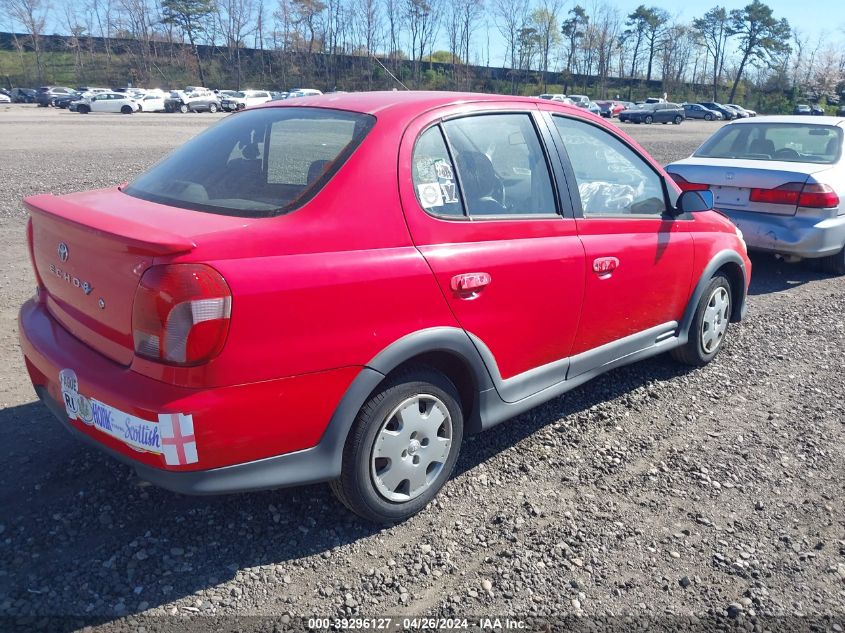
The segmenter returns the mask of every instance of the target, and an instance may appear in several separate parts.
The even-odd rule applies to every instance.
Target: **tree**
[[[162,0],[162,21],[167,24],[171,24],[179,28],[188,39],[197,61],[200,82],[204,87],[205,79],[202,63],[197,44],[198,37],[206,31],[208,18],[215,11],[211,0]]]
[[[729,24],[729,18],[725,8],[717,6],[707,11],[703,17],[694,20],[693,27],[700,35],[713,61],[713,101],[718,101],[718,88],[721,78],[728,40],[733,34]]]
[[[650,81],[652,77],[653,62],[660,40],[660,36],[664,26],[668,21],[669,17],[667,12],[657,7],[648,7],[640,4],[633,13],[629,14],[625,24],[629,27],[622,35],[628,39],[634,38],[634,48],[631,66],[631,77],[634,77],[637,66],[637,59],[641,45],[645,43],[648,47],[648,59],[646,80]]]
[[[560,42],[561,36],[557,16],[561,8],[559,0],[544,0],[543,5],[531,13],[530,24],[536,32],[539,48],[542,74],[541,85],[543,91],[545,91],[546,83],[546,74],[549,68],[550,53]]]
[[[770,64],[777,55],[790,51],[789,41],[791,34],[791,29],[786,19],[776,20],[770,7],[757,0],[742,9],[732,10],[730,14],[730,28],[733,35],[740,36],[739,50],[741,58],[728,101],[733,102],[746,64]]]
[[[0,7],[11,17],[12,21],[20,24],[29,35],[32,45],[36,60],[36,70],[38,82],[42,84],[44,77],[44,71],[41,53],[41,36],[44,32],[49,10],[49,6],[46,0],[0,0]]]
[[[497,28],[505,40],[507,48],[506,54],[511,70],[511,92],[515,92],[516,72],[518,65],[520,40],[520,30],[526,21],[529,4],[528,0],[493,0],[492,8],[494,13],[494,20]]]
[[[568,15],[571,16],[562,22],[561,33],[568,43],[566,68],[570,73],[576,58],[576,54],[579,41],[584,37],[586,28],[589,22],[589,17],[582,6],[578,5],[568,11]]]

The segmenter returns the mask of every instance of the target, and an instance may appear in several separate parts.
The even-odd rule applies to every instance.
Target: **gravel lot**
[[[384,530],[362,524],[340,508],[325,486],[212,498],[183,497],[144,484],[128,468],[74,441],[35,400],[18,348],[16,313],[34,286],[25,246],[21,196],[42,192],[62,193],[123,182],[221,115],[81,115],[29,106],[1,106],[0,115],[0,430],[0,617],[0,630],[35,630],[48,624],[70,631],[86,622],[99,630],[185,630],[188,619],[156,616],[207,614],[196,630],[268,630],[305,625],[297,616],[392,615],[491,616],[529,618],[583,616],[568,621],[568,627],[698,629],[735,625],[788,631],[821,624],[829,631],[845,627],[845,372],[845,280],[756,256],[747,320],[732,329],[719,359],[700,371],[683,368],[662,357],[620,369],[467,442],[454,477],[433,506],[405,524]],[[624,126],[663,164],[687,155],[719,125],[691,121],[679,126]],[[246,615],[270,615],[276,619],[234,620]],[[74,616],[70,619],[45,621],[42,616]]]

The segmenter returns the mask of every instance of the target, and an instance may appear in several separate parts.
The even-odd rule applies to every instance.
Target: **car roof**
[[[521,103],[534,108],[539,102],[536,97],[527,97],[479,93],[469,93],[438,91],[373,91],[371,92],[329,94],[314,96],[303,102],[294,101],[290,102],[276,101],[258,107],[319,107],[349,110],[374,115],[391,111],[397,114],[416,115],[426,111],[445,106],[475,103],[506,102],[511,103]],[[557,102],[556,106],[583,112],[582,108],[576,108]]]
[[[773,116],[757,117],[749,119],[739,119],[732,122],[728,125],[745,125],[757,123],[799,123],[805,125],[811,125],[842,126],[845,122],[845,117],[829,116],[801,117],[797,117],[793,115],[777,115]]]

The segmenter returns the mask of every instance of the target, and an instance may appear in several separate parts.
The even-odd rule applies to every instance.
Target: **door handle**
[[[492,279],[490,274],[485,272],[478,272],[474,273],[464,273],[453,276],[451,280],[451,289],[460,295],[464,298],[475,298],[479,293],[482,290],[491,283]]]
[[[603,279],[609,277],[618,267],[620,263],[618,258],[610,256],[612,257],[604,257],[596,258],[593,262],[593,272]]]

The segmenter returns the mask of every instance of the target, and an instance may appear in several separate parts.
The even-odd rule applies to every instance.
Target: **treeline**
[[[798,98],[836,102],[845,80],[845,47],[822,34],[814,39],[795,30],[760,0],[731,11],[717,5],[689,22],[677,20],[661,7],[642,5],[629,14],[622,13],[607,0],[596,0],[587,6],[555,0],[51,0],[0,0],[0,28],[26,35],[11,36],[8,46],[17,53],[17,66],[11,73],[19,84],[48,82],[59,68],[80,83],[131,81],[137,85],[193,83],[216,86],[317,87],[324,89],[369,89],[393,87],[487,90],[514,93],[584,90],[594,97],[639,97],[645,93],[666,92],[677,100],[691,93],[719,100],[782,104]],[[48,32],[63,33],[64,58],[49,41]]]

